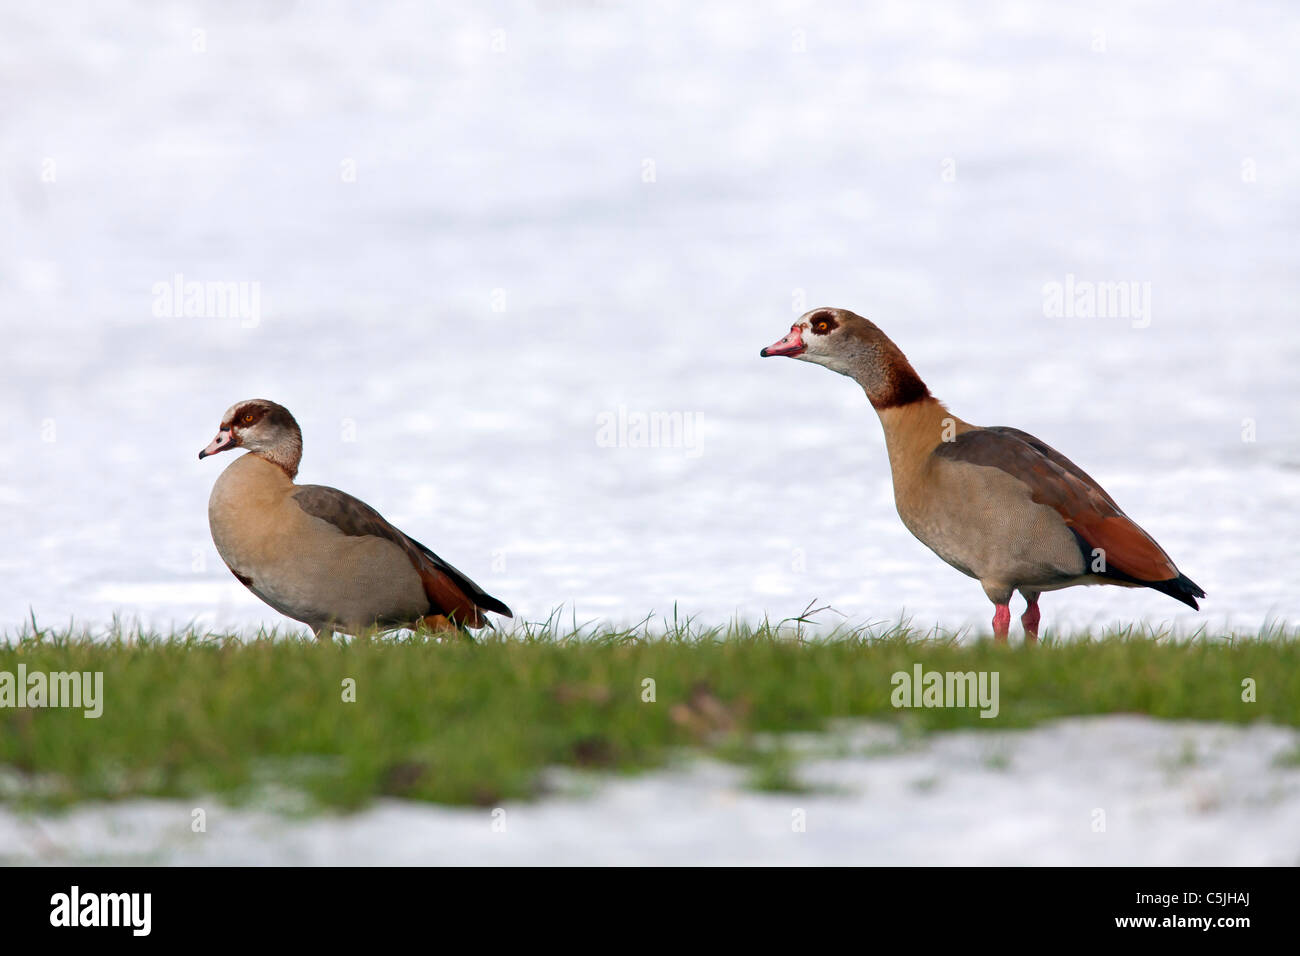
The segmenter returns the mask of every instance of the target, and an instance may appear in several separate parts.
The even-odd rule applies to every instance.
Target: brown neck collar
[[[295,480],[298,469],[301,453],[299,452],[291,457],[287,455],[280,455],[272,452],[254,451],[253,454],[281,469],[291,481]]]
[[[907,360],[900,352],[880,379],[869,386],[864,385],[864,390],[872,405],[877,411],[904,406],[932,397],[929,389]]]

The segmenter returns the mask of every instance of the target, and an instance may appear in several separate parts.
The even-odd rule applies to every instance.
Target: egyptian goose
[[[209,527],[218,552],[238,580],[271,607],[324,635],[335,629],[354,634],[369,628],[413,627],[422,623],[435,629],[484,627],[488,610],[512,618],[512,611],[423,545],[401,532],[367,504],[333,487],[294,484],[302,453],[302,432],[289,410],[271,401],[256,399],[237,403],[224,414],[216,438],[198,454],[199,460],[237,447],[251,452],[233,461],[216,480],[209,501]]]
[[[1018,590],[1028,604],[1021,619],[1028,642],[1037,640],[1040,593],[1085,583],[1154,588],[1198,610],[1196,598],[1206,596],[1201,588],[1180,572],[1159,545],[1120,509],[1099,484],[1056,450],[1023,431],[1003,426],[983,428],[958,419],[932,395],[901,351],[875,324],[845,309],[818,308],[803,314],[784,338],[760,351],[762,357],[785,356],[819,364],[854,379],[864,390],[882,422],[891,469],[897,510],[909,531],[947,563],[979,581],[995,607],[994,638],[1005,642],[1009,628],[1011,595]]]

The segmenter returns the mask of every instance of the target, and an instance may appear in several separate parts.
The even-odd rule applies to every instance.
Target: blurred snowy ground
[[[1015,424],[1053,444],[1093,474],[1211,596],[1200,616],[1155,592],[1078,589],[1044,599],[1047,626],[1076,629],[1139,620],[1252,630],[1270,619],[1300,620],[1300,329],[1299,13],[1286,2],[1124,4],[701,3],[255,4],[25,3],[0,9],[0,517],[0,629],[12,631],[33,611],[42,624],[105,624],[113,613],[160,628],[192,621],[221,628],[285,622],[236,584],[214,553],[205,521],[208,489],[230,458],[195,459],[232,401],[264,395],[290,406],[306,432],[302,479],[357,493],[533,620],[564,604],[567,615],[625,623],[678,607],[707,621],[790,615],[817,599],[860,623],[912,616],[918,626],[986,626],[991,611],[978,585],[935,559],[897,521],[879,424],[854,384],[817,367],[757,357],[805,306],[844,305],[877,320],[956,413],[979,424]],[[1151,320],[1045,317],[1043,286],[1066,280],[1151,283]],[[155,285],[185,281],[258,283],[258,318],[155,315]],[[690,448],[601,447],[598,422],[620,412],[689,414]]]
[[[1298,865],[1300,859],[1300,781],[1294,729],[1258,725],[1246,728],[1119,716],[1061,721],[1023,732],[966,731],[934,734],[908,744],[894,728],[869,725],[841,729],[837,746],[849,755],[812,760],[797,773],[812,793],[762,793],[747,789],[742,771],[703,762],[634,779],[556,777],[567,794],[501,808],[455,809],[388,800],[353,815],[302,816],[282,794],[280,811],[227,808],[215,800],[140,801],[80,806],[64,814],[27,814],[0,807],[0,864],[147,863],[178,865],[699,865]],[[204,809],[205,831],[193,832],[194,809]],[[805,741],[825,747],[829,738],[808,736]]]

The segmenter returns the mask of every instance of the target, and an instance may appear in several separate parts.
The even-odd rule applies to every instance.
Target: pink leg
[[[993,621],[994,636],[996,641],[1006,643],[1008,634],[1010,621],[1010,612],[1009,603],[1005,604],[997,604]]]
[[[1029,602],[1025,611],[1021,618],[1025,633],[1026,643],[1037,643],[1040,613],[1036,597]]]

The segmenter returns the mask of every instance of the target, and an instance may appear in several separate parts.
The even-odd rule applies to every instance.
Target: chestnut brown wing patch
[[[305,512],[330,523],[349,536],[373,536],[387,539],[402,548],[418,573],[431,604],[430,614],[441,614],[455,619],[458,623],[472,627],[482,626],[480,608],[511,616],[509,608],[497,599],[487,594],[476,584],[429,549],[400,531],[368,505],[347,493],[326,486],[304,485],[294,492],[293,498]]]
[[[1103,550],[1108,571],[1120,572],[1116,576],[1142,583],[1162,582],[1181,577],[1174,564],[1154,540],[1125,514],[1099,484],[1063,455],[1029,434],[1006,426],[965,431],[950,442],[942,443],[933,453],[939,458],[1000,469],[1027,485],[1033,501],[1054,508],[1080,541],[1085,558],[1091,564],[1093,548]]]

